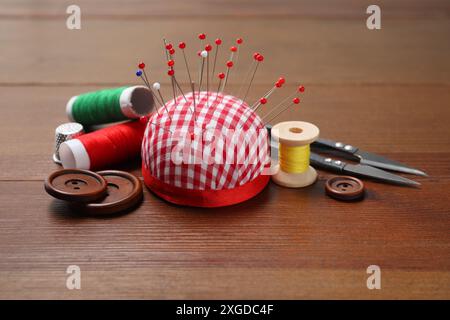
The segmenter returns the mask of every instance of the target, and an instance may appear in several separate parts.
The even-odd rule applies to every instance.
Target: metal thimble
[[[64,142],[75,138],[85,133],[81,124],[74,122],[68,122],[70,123],[65,123],[58,126],[55,131],[55,151],[53,155],[53,161],[58,164],[62,164],[61,163],[59,152],[60,145]]]

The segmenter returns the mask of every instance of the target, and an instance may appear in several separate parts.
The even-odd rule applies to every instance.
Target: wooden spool
[[[293,147],[297,147],[311,144],[313,142],[319,137],[319,128],[311,123],[299,121],[280,122],[274,126],[271,131],[272,140],[277,141],[284,146]],[[276,173],[272,176],[272,180],[277,184],[285,187],[296,188],[304,187],[310,185],[316,181],[317,177],[317,172],[313,167],[309,166],[307,170],[301,173],[293,173],[285,172],[281,169],[279,164],[273,169]]]

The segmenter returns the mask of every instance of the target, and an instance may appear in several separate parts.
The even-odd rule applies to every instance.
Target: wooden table
[[[421,1],[377,1],[382,10],[382,30],[366,29],[366,2],[353,0],[339,1],[210,1],[97,1],[77,0],[82,12],[82,30],[66,30],[66,3],[54,0],[44,2],[6,0],[0,3],[0,146],[0,298],[275,298],[279,299],[318,298],[450,298],[450,168],[450,59],[450,8],[447,0]],[[322,137],[336,138],[407,163],[428,172],[429,178],[413,177],[423,185],[416,189],[388,185],[366,181],[366,200],[356,203],[337,202],[324,195],[324,182],[330,174],[321,172],[317,183],[306,189],[285,189],[271,183],[262,193],[250,201],[232,207],[211,210],[180,207],[166,203],[146,190],[144,203],[131,214],[108,218],[83,217],[69,212],[64,203],[53,199],[44,192],[43,179],[58,166],[51,161],[55,126],[66,121],[65,104],[72,95],[101,88],[137,83],[134,73],[138,60],[145,59],[153,79],[162,81],[165,92],[169,90],[162,51],[162,36],[174,42],[185,40],[188,45],[189,59],[193,60],[199,45],[195,37],[200,32],[206,32],[209,40],[221,36],[227,48],[238,35],[244,38],[239,62],[230,79],[230,91],[235,92],[255,50],[263,52],[266,58],[257,76],[248,101],[254,101],[282,74],[291,86],[273,100],[273,104],[292,91],[296,83],[303,82],[307,89],[301,106],[281,116],[278,121],[293,119],[309,121],[320,127]],[[66,285],[66,267],[77,264],[81,269],[81,290],[67,290]],[[368,290],[366,267],[377,264],[381,269],[382,290]],[[130,163],[127,168],[140,175],[138,166]],[[227,57],[220,55],[221,67]],[[181,70],[180,79],[187,79]]]

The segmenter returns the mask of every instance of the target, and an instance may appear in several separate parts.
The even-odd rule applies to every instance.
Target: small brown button
[[[325,186],[326,193],[330,196],[337,199],[342,200],[349,201],[359,199],[363,197],[364,193],[364,185],[362,181],[354,177],[348,176],[336,176],[327,180]]]
[[[51,195],[56,198],[63,200],[77,202],[89,202],[97,200],[105,196],[107,187],[105,179],[101,176],[93,172],[87,170],[73,169],[63,169],[54,172],[45,180],[45,190]]]
[[[112,214],[127,210],[135,206],[142,201],[143,195],[143,190],[141,181],[138,178],[131,174],[123,171],[107,170],[109,171],[101,171],[97,173],[107,181],[107,196],[98,201],[86,204],[82,209],[85,213],[97,215],[108,214]]]

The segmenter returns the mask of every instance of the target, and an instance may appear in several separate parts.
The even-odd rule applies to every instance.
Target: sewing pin
[[[238,62],[239,57],[239,53],[240,49],[239,51],[240,46],[243,42],[243,39],[241,38],[237,38],[236,41],[236,45],[237,49],[236,54],[235,64],[239,63]]]
[[[141,79],[148,88],[148,83],[144,77],[143,78],[143,74],[142,70],[137,70],[136,72],[136,76],[141,78]]]
[[[230,49],[231,53],[230,55],[230,59],[226,62],[227,69],[224,81],[222,87],[220,91],[223,92],[225,88],[229,78],[230,70],[233,66],[234,65],[233,60],[234,55],[237,50],[238,49],[234,46],[233,45]]]
[[[154,90],[157,91],[160,98],[167,113],[171,121],[172,121],[172,119],[170,115],[164,99],[162,95],[160,90],[161,86],[160,83],[156,82],[152,86]]]
[[[144,76],[147,84],[149,84],[149,82],[146,74],[145,67],[146,66],[144,62],[140,62],[138,65],[139,69],[142,70]]]
[[[277,88],[281,88],[285,82],[285,79],[282,77],[280,77],[272,88],[266,92],[263,96],[250,107],[244,112],[242,116],[247,115],[245,114],[251,110],[254,112],[256,112],[260,106],[266,104],[270,96]],[[248,120],[248,115],[246,119],[243,123],[242,123],[240,127],[242,127],[244,123]],[[281,104],[286,101],[289,97],[284,100]]]
[[[222,81],[225,77],[225,74],[224,73],[220,73],[218,74],[219,82],[216,94],[216,99],[214,100],[214,104],[215,103],[218,97],[219,91]]]
[[[273,93],[277,88],[281,88],[285,82],[285,79],[282,77],[280,77],[272,88],[263,95],[262,98],[264,98],[267,100]],[[260,105],[260,100],[256,101],[250,108],[251,109],[255,112],[256,112]]]
[[[218,37],[215,41],[216,47],[214,58],[214,60],[212,72],[213,76],[215,73],[216,64],[219,48],[220,44],[221,46],[222,40],[219,38]]]
[[[167,64],[168,64],[169,68],[168,75],[172,77],[172,81],[175,85],[180,91],[186,102],[187,102],[187,99],[184,93],[175,76],[175,72],[174,68],[175,62],[172,58],[171,60],[169,60]]]
[[[257,53],[255,54],[254,55],[254,61],[256,61],[256,64],[252,75],[248,86],[244,96],[242,100],[245,101],[250,89],[252,84],[259,65],[264,59],[264,58],[261,54]]]
[[[173,45],[167,42],[165,38],[163,38],[164,50],[166,57],[167,63],[169,64],[172,59],[172,52],[174,53]],[[174,100],[174,101],[177,107],[176,94],[175,89],[176,91],[176,89],[173,77],[171,77],[171,82]]]
[[[200,33],[198,36],[198,37],[200,40],[200,49],[201,51],[204,45],[204,41],[206,38],[206,34],[204,33]]]
[[[196,124],[196,106],[195,89],[195,85],[193,81],[192,80],[191,85],[193,96],[193,102],[194,106],[193,104],[194,112],[193,110],[194,117],[194,121]],[[192,113],[192,110],[191,111]]]
[[[207,107],[209,107],[209,53],[212,49],[212,46],[209,44],[205,46],[205,51],[209,52],[208,53],[206,60],[206,82],[207,100]]]
[[[199,94],[201,91],[202,84],[203,80],[203,73],[205,61],[205,59],[208,55],[208,52],[205,50],[204,50],[200,52],[199,55],[201,59],[200,64],[199,82]]]
[[[266,116],[275,111],[288,100],[290,99],[297,94],[297,92],[303,93],[305,91],[305,87],[302,85],[300,85],[296,90],[296,91],[287,97],[274,107],[271,112],[270,111]],[[278,81],[279,82],[281,78],[282,79],[285,80],[282,78],[281,77]]]
[[[184,49],[186,48],[186,44],[184,42],[180,42],[178,46],[182,52],[183,56],[187,71],[189,79],[189,83],[192,83],[192,80],[189,67],[188,64]]]
[[[295,97],[292,101],[287,107],[283,109],[278,113],[277,114],[266,121],[267,123],[278,117],[280,114],[287,110],[287,109],[295,104],[299,104],[300,103],[300,99],[299,97]],[[264,121],[264,120],[267,116],[267,115],[260,120]],[[268,116],[270,114],[269,112]]]
[[[140,69],[136,71],[136,76],[140,77],[142,81],[143,81],[147,88],[149,88],[152,95],[161,107],[162,105],[158,98],[150,88],[150,85],[146,76],[144,79],[143,74],[143,68],[145,68],[145,64],[141,62],[139,65],[139,67]],[[159,112],[157,108],[156,109],[156,110],[159,116]]]

